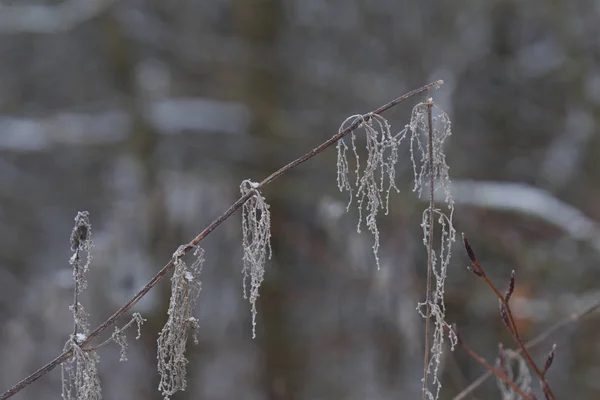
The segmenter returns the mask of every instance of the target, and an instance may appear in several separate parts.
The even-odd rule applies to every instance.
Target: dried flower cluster
[[[121,328],[116,327],[111,337],[106,343],[112,341],[120,347],[120,361],[122,362],[127,361],[127,357],[126,352],[128,346],[126,338],[126,330],[135,322],[137,326],[137,333],[136,340],[139,340],[141,336],[141,326],[146,320],[138,313],[134,313],[131,320],[125,325]]]
[[[195,332],[199,328],[197,319],[192,316],[201,288],[200,275],[204,261],[202,248],[197,247],[194,252],[195,259],[190,267],[181,259],[185,254],[185,246],[181,246],[173,255],[174,272],[171,282],[171,295],[167,321],[159,335],[157,347],[158,371],[160,375],[159,390],[165,399],[169,399],[176,391],[185,391],[187,384],[186,378],[188,361],[185,355],[186,346],[190,328]],[[198,342],[196,335],[194,333],[194,342]]]
[[[395,166],[398,160],[398,147],[406,135],[406,129],[396,134],[391,134],[391,128],[386,119],[376,114],[351,116],[343,122],[339,129],[340,133],[350,124],[360,120],[360,127],[365,131],[367,159],[361,171],[360,159],[356,145],[356,134],[351,132],[351,145],[355,157],[356,167],[355,172],[356,180],[353,188],[350,179],[350,169],[347,157],[348,147],[343,138],[337,142],[337,182],[340,192],[347,191],[349,195],[348,210],[353,200],[353,192],[356,191],[357,205],[359,216],[357,230],[360,234],[363,218],[363,211],[366,211],[365,224],[374,237],[373,252],[379,270],[379,258],[378,253],[380,244],[379,231],[377,224],[377,215],[380,210],[384,210],[387,216],[389,209],[389,197],[392,189],[399,191],[395,183]],[[385,199],[381,196],[385,194]]]
[[[499,355],[496,364],[496,368],[499,368],[508,378],[512,382],[524,393],[530,393],[532,378],[525,359],[524,357],[515,351],[510,349],[504,349],[500,346]],[[508,400],[517,399],[520,397],[513,387],[507,384],[501,379],[498,376],[496,379],[498,388],[501,394],[503,400]]]
[[[270,230],[271,222],[269,206],[257,188],[258,184],[245,179],[240,186],[240,190],[243,196],[252,191],[252,197],[243,204],[242,211],[242,233],[243,255],[243,284],[244,298],[249,300],[251,305],[252,319],[252,334],[254,339],[256,336],[256,322],[257,310],[256,303],[259,296],[259,288],[264,279],[266,258],[271,258],[272,253],[270,240],[271,236]],[[250,284],[248,288],[248,280]]]
[[[91,225],[89,219],[89,215],[88,211],[78,212],[75,218],[75,224],[70,238],[73,254],[69,261],[73,269],[74,289],[74,302],[70,307],[74,320],[74,335],[80,331],[86,336],[89,332],[89,325],[87,321],[88,316],[78,299],[80,293],[87,288],[87,279],[86,275],[89,270],[92,257],[91,250],[93,246]],[[86,252],[87,257],[84,262],[82,256],[82,252]]]
[[[451,126],[449,116],[434,105],[432,98],[424,103],[419,103],[413,109],[408,129],[411,131],[410,148],[414,174],[414,191],[423,196],[425,187],[429,192],[429,207],[424,210],[421,225],[423,232],[423,242],[427,250],[430,272],[436,282],[428,291],[425,302],[418,304],[417,308],[424,318],[432,318],[434,325],[433,339],[431,343],[431,357],[428,362],[425,374],[432,374],[436,391],[435,395],[424,386],[426,396],[430,399],[438,399],[441,388],[439,373],[446,329],[448,325],[445,319],[446,308],[444,299],[445,281],[451,254],[451,247],[455,240],[456,232],[453,225],[454,202],[452,198],[450,188],[449,167],[446,162],[444,151],[444,142],[451,134]],[[435,206],[435,194],[441,188],[443,192],[448,214]],[[440,232],[438,252],[433,249],[436,223]],[[450,334],[451,349],[456,345],[456,338]],[[435,108],[437,115],[432,115]],[[416,154],[421,155],[418,161]]]
[[[63,400],[98,400],[102,398],[101,393],[101,389],[97,365],[99,361],[99,357],[96,352],[82,349],[76,337],[72,337],[65,346],[65,350],[73,350],[73,356],[62,364],[62,396]]]
[[[314,156],[337,142],[337,184],[340,191],[349,193],[348,210],[355,197],[359,214],[357,228],[359,234],[363,222],[374,237],[373,251],[378,268],[380,239],[376,218],[382,209],[388,214],[391,189],[398,191],[395,181],[395,166],[398,161],[400,143],[410,134],[410,152],[414,175],[414,190],[420,197],[428,192],[429,204],[422,217],[423,240],[428,256],[427,298],[416,307],[427,321],[425,363],[423,379],[423,398],[438,400],[442,383],[438,378],[446,332],[453,350],[457,344],[498,378],[498,385],[503,399],[534,399],[531,389],[532,372],[539,378],[546,400],[555,400],[545,375],[554,361],[555,345],[548,355],[543,368],[538,368],[532,359],[517,329],[509,303],[515,287],[515,274],[513,270],[506,293],[502,295],[488,278],[465,237],[464,244],[472,264],[469,270],[493,289],[500,302],[500,317],[520,347],[517,351],[505,350],[501,345],[495,368],[468,347],[460,338],[456,327],[451,327],[445,322],[444,286],[456,231],[453,226],[454,203],[450,189],[449,169],[444,152],[444,142],[451,134],[450,118],[429,99],[413,107],[410,123],[398,133],[392,133],[389,122],[378,114],[406,99],[442,83],[438,81],[406,94],[368,114],[352,116],[344,121],[336,135],[310,152],[277,171],[260,183],[244,180],[240,186],[242,197],[189,244],[180,247],[173,255],[172,259],[137,295],[94,331],[90,332],[87,315],[78,298],[87,285],[86,275],[91,263],[92,235],[88,212],[78,212],[71,236],[74,300],[70,308],[73,314],[74,328],[61,356],[41,369],[45,373],[60,364],[62,368],[62,399],[67,400],[101,400],[101,389],[97,366],[99,359],[97,350],[112,341],[120,346],[120,361],[126,361],[126,330],[135,323],[138,339],[144,319],[136,312],[125,326],[116,329],[110,338],[94,348],[88,344],[127,311],[168,272],[173,269],[168,319],[159,335],[157,346],[158,371],[160,375],[159,390],[165,400],[177,392],[186,390],[187,360],[185,354],[190,328],[197,344],[198,321],[192,314],[202,287],[200,275],[204,261],[204,251],[196,245],[218,225],[242,207],[243,282],[244,296],[251,303],[253,339],[256,335],[257,302],[260,286],[264,279],[266,260],[271,257],[271,217],[269,207],[261,192],[262,187],[283,173]],[[366,160],[361,165],[355,131],[358,127],[365,132]],[[2,395],[2,399],[8,398],[42,375],[36,372]],[[356,168],[351,168],[347,155],[349,148],[344,139],[349,134]],[[436,208],[435,193],[442,191],[446,209]],[[189,267],[182,259],[193,248],[195,259]],[[428,386],[428,375],[433,375],[433,393]],[[429,322],[434,324],[433,334],[429,335]],[[355,179],[349,177],[354,169]],[[429,336],[433,339],[429,348]]]
[[[443,347],[445,330],[447,326],[445,319],[444,284],[450,259],[452,244],[455,240],[455,231],[452,221],[454,206],[450,190],[449,168],[446,162],[443,146],[445,141],[451,134],[450,118],[441,109],[437,116],[429,118],[434,103],[430,99],[425,103],[421,103],[415,106],[412,112],[410,123],[400,132],[393,134],[389,123],[382,117],[376,114],[356,115],[345,120],[339,128],[340,133],[350,125],[358,123],[365,133],[367,158],[362,169],[356,142],[356,133],[351,133],[350,139],[356,165],[355,171],[356,179],[353,185],[350,178],[350,166],[347,155],[349,148],[343,138],[337,142],[337,182],[339,190],[349,192],[348,210],[355,196],[359,215],[357,230],[359,233],[365,212],[364,222],[374,238],[373,250],[376,262],[379,269],[379,231],[376,218],[380,210],[385,210],[386,216],[389,211],[389,197],[392,189],[398,191],[395,181],[395,166],[398,161],[398,148],[410,131],[410,151],[414,174],[414,190],[422,197],[424,188],[428,187],[431,195],[429,207],[424,211],[422,220],[423,238],[430,260],[431,272],[435,278],[435,287],[427,294],[425,303],[419,303],[418,308],[425,319],[433,318],[435,327],[431,346],[432,356],[426,368],[426,375],[432,373],[434,377],[433,382],[438,386],[436,395],[431,394],[425,384],[426,396],[438,399],[441,386],[438,375]],[[433,195],[440,187],[444,193],[444,200],[449,210],[447,214],[436,208]],[[437,221],[441,232],[438,253],[432,248],[435,222],[433,216]],[[451,337],[452,347],[456,343],[455,338]],[[415,157],[418,152],[420,158]]]
[[[88,211],[79,212],[75,218],[75,225],[71,235],[71,247],[73,254],[69,261],[73,268],[74,290],[74,302],[70,307],[74,321],[74,328],[73,333],[65,345],[64,351],[73,350],[73,357],[68,360],[61,365],[62,379],[62,399],[67,400],[95,400],[101,398],[101,389],[97,366],[99,357],[95,351],[84,350],[80,346],[90,332],[89,324],[87,319],[88,315],[78,299],[79,295],[87,286],[86,272],[88,272],[91,260],[91,250],[93,246],[91,225]],[[84,262],[81,252],[86,252],[87,256]]]
[[[62,399],[67,400],[94,400],[101,399],[101,388],[97,365],[100,360],[96,350],[113,341],[121,347],[120,356],[121,361],[126,360],[126,351],[127,345],[125,331],[135,322],[138,328],[138,339],[140,335],[141,324],[145,321],[138,313],[133,314],[132,320],[121,328],[116,328],[110,339],[95,347],[85,347],[90,331],[88,320],[88,315],[78,300],[79,295],[87,286],[86,274],[89,270],[92,257],[91,250],[93,246],[91,225],[88,211],[78,213],[75,219],[75,226],[71,235],[71,247],[73,254],[69,262],[73,268],[74,290],[74,302],[70,307],[74,321],[74,330],[64,347],[64,352],[72,352],[72,356],[61,364],[62,388]],[[84,259],[81,252],[86,252],[88,256]]]

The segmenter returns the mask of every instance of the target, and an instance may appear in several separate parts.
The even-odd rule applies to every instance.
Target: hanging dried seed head
[[[252,196],[245,202],[242,208],[242,233],[243,255],[243,278],[244,298],[249,300],[251,305],[252,317],[252,325],[253,339],[256,335],[256,322],[257,310],[256,303],[259,296],[259,288],[264,278],[266,259],[270,259],[272,254],[270,238],[271,238],[271,221],[269,207],[264,198],[258,189],[258,184],[245,179],[240,186],[240,190],[243,196],[252,191]]]
[[[359,216],[357,230],[360,234],[363,218],[363,212],[367,212],[364,218],[365,224],[374,237],[373,252],[379,269],[379,231],[376,218],[380,210],[385,210],[386,215],[389,211],[389,199],[391,190],[399,191],[395,183],[395,166],[398,160],[398,147],[406,135],[406,129],[397,134],[392,134],[390,126],[386,119],[376,114],[351,116],[343,122],[339,129],[341,133],[348,125],[361,121],[359,126],[365,132],[367,159],[363,168],[361,168],[356,142],[355,132],[351,133],[352,148],[355,158],[356,167],[355,172],[356,180],[353,188],[349,176],[349,163],[346,155],[348,148],[343,138],[339,140],[337,144],[338,155],[337,160],[337,181],[339,190],[349,192],[348,210],[352,202],[354,192],[356,193],[357,205]]]
[[[62,396],[62,400],[98,400],[102,399],[100,381],[97,366],[100,358],[94,350],[83,350],[79,345],[75,337],[72,337],[65,346],[64,350],[73,349],[73,356],[69,359],[61,364]]]
[[[175,392],[185,390],[187,384],[186,379],[187,365],[188,361],[185,356],[186,344],[190,329],[196,331],[198,327],[198,320],[192,316],[201,288],[200,275],[204,260],[203,256],[204,252],[202,248],[197,247],[194,253],[195,259],[191,266],[187,266],[182,259],[184,253],[181,247],[173,256],[175,267],[173,276],[171,280],[171,295],[167,321],[159,335],[157,348],[158,370],[160,375],[159,390],[165,399],[169,399]]]

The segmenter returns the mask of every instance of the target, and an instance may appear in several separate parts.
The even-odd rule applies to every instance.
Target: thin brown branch
[[[512,387],[514,391],[518,393],[523,399],[528,399],[532,400],[535,398],[530,395],[523,392],[506,374],[503,369],[498,369],[494,367],[490,364],[482,357],[469,347],[462,341],[458,335],[457,331],[455,329],[455,333],[458,339],[458,343],[468,355],[487,369],[490,375],[495,375],[504,382],[508,385]]]
[[[429,360],[429,345],[431,318],[431,309],[430,305],[431,293],[431,287],[433,264],[433,241],[434,219],[435,190],[434,183],[435,178],[434,173],[433,144],[433,128],[432,111],[433,103],[430,98],[427,103],[428,129],[428,135],[429,147],[428,152],[429,162],[430,194],[429,203],[428,256],[426,291],[426,308],[424,361],[423,378],[423,400],[427,399]]]
[[[513,316],[508,300],[511,296],[504,296],[491,281],[487,276],[483,268],[478,262],[466,236],[463,233],[463,241],[468,254],[473,266],[479,273],[479,275],[494,292],[501,303],[501,308],[506,316],[507,326],[513,337],[519,346],[522,354],[527,361],[531,368],[539,379],[542,387],[542,390],[547,400],[554,400],[555,398],[545,377],[545,373],[538,368],[521,337]],[[512,293],[514,287],[514,272],[512,273],[510,286],[513,288],[508,290]]]
[[[261,189],[282,175],[325,150],[334,144],[340,139],[357,129],[361,123],[367,122],[372,114],[380,114],[400,103],[414,96],[430,90],[443,84],[442,79],[411,91],[397,98],[367,114],[362,119],[358,119],[323,143],[309,152],[276,171],[259,183],[256,189]],[[81,348],[88,344],[113,324],[153,288],[174,266],[174,260],[171,260],[135,295],[112,315],[95,329],[90,334],[81,344]],[[0,396],[0,400],[6,400],[52,370],[66,360],[72,355],[72,350],[64,352],[53,360],[13,386]],[[215,220],[183,248],[183,253],[186,254],[236,211],[252,196],[254,192],[250,191],[235,202],[220,216]]]
[[[577,313],[572,314],[558,322],[526,343],[526,347],[530,349],[538,345],[548,338],[556,332],[589,316],[596,311],[600,309],[600,300],[599,300]],[[489,371],[483,374],[453,398],[453,400],[463,400],[488,379],[493,375]],[[518,354],[522,354],[522,349],[520,348],[515,350]]]
[[[503,371],[494,367],[490,364],[482,357],[469,347],[461,340],[459,340],[458,343],[468,355],[476,361],[487,369],[489,374],[493,374],[503,381],[508,385],[524,399],[534,400],[532,396],[523,392]]]
[[[113,335],[101,343],[95,346],[82,349],[85,351],[96,351],[100,349],[108,344],[112,342],[114,342],[114,332]],[[140,320],[139,320],[134,317],[129,322],[119,329],[118,329],[117,333],[122,333],[124,332],[135,323],[139,324],[138,325],[138,333],[139,335],[140,326]],[[142,321],[146,321],[145,319],[141,320]],[[135,312],[134,315],[135,317]]]

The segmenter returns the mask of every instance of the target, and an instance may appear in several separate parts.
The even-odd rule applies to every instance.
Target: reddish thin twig
[[[572,314],[556,323],[545,331],[542,332],[533,339],[527,342],[525,346],[529,349],[538,345],[559,330],[588,316],[600,309],[600,300],[598,300],[581,311],[577,313]],[[472,383],[453,398],[453,400],[463,400],[488,379],[492,376],[492,373],[489,371],[483,374]],[[516,349],[517,354],[522,354],[522,349]]]
[[[481,277],[497,296],[501,304],[501,310],[504,321],[515,340],[521,349],[523,355],[534,372],[538,377],[542,386],[542,390],[547,400],[556,400],[545,377],[545,371],[540,370],[534,362],[521,337],[514,319],[508,300],[514,288],[514,271],[511,277],[510,287],[506,295],[502,295],[495,285],[491,281],[487,276],[483,268],[478,262],[466,236],[463,233],[463,241],[467,252],[477,276]]]
[[[381,106],[375,110],[367,114],[363,118],[357,119],[351,124],[311,151],[274,172],[258,184],[255,188],[259,190],[292,169],[320,153],[331,146],[345,136],[357,129],[361,124],[370,120],[372,114],[380,114],[400,103],[414,96],[444,84],[442,80],[438,80],[411,91]],[[88,344],[109,327],[119,318],[131,308],[157,284],[175,266],[172,259],[136,294],[125,304],[95,329],[91,333],[79,346],[83,347]],[[67,350],[53,360],[13,386],[0,396],[0,400],[5,400],[17,393],[58,366],[72,355],[72,350]],[[220,216],[208,226],[181,250],[186,254],[236,211],[248,200],[253,196],[253,191],[248,191],[248,193],[242,196],[235,202]]]
[[[490,364],[482,357],[464,343],[459,335],[457,330],[454,328],[453,330],[457,338],[458,345],[472,358],[486,368],[490,374],[494,374],[508,385],[524,399],[533,400],[534,398],[530,395],[525,393],[501,370],[494,367]]]

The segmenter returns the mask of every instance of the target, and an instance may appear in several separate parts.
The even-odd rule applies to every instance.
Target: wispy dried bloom
[[[101,389],[97,365],[99,361],[99,357],[95,351],[82,349],[79,344],[84,337],[80,336],[72,336],[65,346],[64,351],[73,349],[73,356],[61,365],[62,381],[62,400],[98,400],[102,398],[101,393]]]
[[[271,235],[270,229],[271,225],[269,206],[257,188],[258,184],[245,179],[240,186],[240,190],[243,196],[252,190],[253,196],[245,202],[242,208],[242,221],[243,265],[243,282],[244,298],[249,300],[251,305],[252,317],[252,334],[254,339],[256,336],[256,321],[257,311],[256,302],[259,296],[259,289],[264,278],[266,258],[271,258],[272,252],[270,239]],[[251,281],[249,289],[247,281]]]
[[[146,320],[138,313],[134,313],[131,320],[127,324],[121,328],[115,327],[115,330],[108,341],[114,341],[120,348],[120,362],[127,361],[127,357],[126,352],[128,346],[126,336],[126,331],[133,323],[137,323],[137,332],[136,341],[141,337],[141,326]]]
[[[86,340],[94,338],[103,332],[125,313],[129,311],[133,305],[157,284],[175,265],[174,261],[164,266],[138,293],[92,332]],[[334,144],[342,137],[353,131],[358,126],[354,125],[335,135],[317,147],[295,160],[280,168],[263,181],[262,186],[267,185],[285,173],[317,155]],[[71,355],[71,351],[66,351],[52,361],[40,368],[35,372],[20,381],[1,395],[3,399],[14,395],[59,365]],[[243,206],[245,202],[250,196],[244,196],[237,201],[193,239],[192,243],[196,245],[236,211]],[[444,81],[438,80],[411,91],[377,108],[370,114],[380,114],[407,99],[441,85]],[[86,336],[81,333],[82,338]]]
[[[417,308],[423,318],[428,318],[424,311],[427,301],[429,301],[430,316],[433,320],[435,328],[433,334],[433,340],[431,344],[431,358],[428,366],[427,373],[432,373],[433,377],[433,384],[437,387],[435,396],[428,391],[427,395],[429,399],[438,399],[441,388],[441,382],[438,376],[439,369],[442,361],[442,357],[444,346],[444,329],[448,325],[445,319],[445,313],[446,311],[444,297],[445,289],[445,280],[447,276],[447,269],[450,261],[451,251],[451,246],[455,239],[455,230],[452,224],[452,213],[449,217],[437,209],[433,211],[437,217],[437,221],[441,231],[441,235],[439,247],[439,256],[431,249],[434,267],[432,272],[435,279],[435,285],[430,298],[424,302],[418,304]],[[425,244],[428,248],[428,240],[430,233],[429,210],[425,210],[423,214],[423,223],[422,223]],[[449,337],[452,351],[457,343],[457,337],[451,333]]]
[[[80,329],[86,336],[89,332],[89,325],[87,321],[87,314],[79,302],[78,298],[80,293],[87,288],[87,282],[86,273],[88,272],[92,257],[91,250],[93,246],[91,225],[89,218],[89,212],[83,211],[77,214],[75,218],[75,224],[70,238],[73,254],[69,262],[73,268],[74,290],[74,302],[70,307],[74,320],[74,334],[77,334]],[[85,262],[82,258],[82,252],[88,253]]]
[[[445,323],[444,285],[451,253],[451,246],[455,239],[455,231],[452,221],[454,206],[450,190],[449,168],[446,162],[443,147],[444,142],[451,133],[449,117],[442,110],[433,118],[430,128],[428,110],[434,106],[431,99],[426,103],[421,103],[414,107],[410,123],[399,133],[393,135],[387,121],[377,114],[355,115],[346,119],[339,128],[340,133],[348,126],[359,123],[365,132],[367,157],[365,165],[361,168],[354,131],[350,136],[356,164],[356,181],[354,187],[349,177],[350,167],[347,156],[349,148],[343,138],[337,142],[337,181],[339,190],[349,192],[348,210],[353,200],[353,196],[357,198],[359,217],[357,230],[360,232],[363,216],[363,208],[366,213],[365,224],[374,237],[373,250],[378,268],[379,232],[376,219],[379,210],[389,211],[389,196],[392,189],[398,191],[395,181],[395,165],[398,160],[398,147],[410,131],[410,149],[414,172],[414,190],[421,196],[424,188],[429,184],[431,194],[439,187],[443,188],[445,202],[449,210],[447,214],[435,208],[433,202],[423,215],[422,226],[424,234],[423,239],[433,265],[432,272],[436,281],[432,294],[428,293],[426,301],[417,306],[424,318],[433,317],[435,328],[432,346],[432,357],[426,369],[426,374],[433,373],[437,391],[436,397],[426,390],[429,398],[438,398],[441,385],[437,377],[443,348]],[[435,216],[441,229],[440,245],[437,255],[431,246]],[[451,345],[456,345],[456,337],[451,335]],[[418,151],[422,157],[418,160],[414,157]],[[424,305],[427,310],[424,314],[422,310]],[[382,196],[385,192],[385,202]]]
[[[89,251],[90,251],[92,246],[91,235],[91,226],[89,218],[89,211],[82,211],[77,214],[75,218],[75,225],[72,232],[70,240],[71,242],[71,249],[76,252],[79,250],[83,250],[88,252],[88,257],[90,257]],[[86,264],[89,265],[89,262]]]
[[[503,368],[503,371],[510,380],[515,383],[515,385],[525,393],[531,393],[531,384],[532,378],[526,360],[518,353],[509,349],[502,349],[496,364],[496,368]],[[503,400],[517,400],[522,398],[511,386],[506,384],[502,379],[497,378],[497,385],[500,391]]]
[[[410,123],[407,128],[411,131],[411,159],[413,163],[414,177],[414,190],[422,197],[424,188],[428,186],[430,197],[430,205],[423,213],[422,221],[423,237],[423,242],[427,250],[435,283],[425,302],[418,304],[417,308],[424,318],[432,318],[435,326],[431,346],[432,355],[427,365],[426,374],[433,373],[433,383],[436,387],[436,394],[431,393],[428,388],[424,387],[425,394],[430,400],[439,398],[441,383],[438,376],[444,341],[444,330],[447,325],[445,318],[444,286],[451,255],[452,244],[455,240],[456,232],[453,225],[454,202],[451,195],[449,173],[449,167],[446,162],[443,145],[445,140],[451,135],[450,119],[444,112],[438,109],[439,115],[431,116],[431,128],[429,111],[435,106],[430,98],[427,103],[417,104],[413,109]],[[448,209],[447,213],[435,207],[432,201],[436,192],[440,187],[444,193],[444,200]],[[435,223],[436,219],[440,230],[439,247],[438,253],[432,248]],[[453,349],[456,344],[456,337],[450,334],[450,344]],[[416,159],[415,154],[420,152],[420,160]]]
[[[414,186],[413,190],[421,196],[424,188],[428,185],[430,174],[433,174],[436,192],[440,187],[443,191],[445,196],[444,200],[449,210],[453,213],[454,203],[451,193],[451,183],[449,175],[449,167],[446,162],[446,157],[444,151],[444,141],[452,134],[450,117],[442,110],[433,104],[433,108],[438,113],[432,117],[433,127],[433,136],[432,140],[433,146],[433,172],[429,167],[429,145],[428,141],[429,129],[427,109],[429,103],[421,103],[416,105],[413,109],[410,123],[408,127],[411,132],[411,158],[413,163],[414,177]],[[420,155],[420,160],[417,162],[416,155],[417,151]]]
[[[71,235],[71,247],[73,254],[69,262],[73,268],[74,290],[74,303],[69,307],[73,315],[74,323],[74,330],[66,344],[64,350],[73,350],[73,357],[61,364],[62,380],[62,399],[67,400],[75,399],[80,400],[93,400],[101,398],[100,382],[96,365],[100,358],[95,351],[82,349],[80,345],[87,337],[90,331],[89,323],[87,319],[88,315],[78,300],[78,295],[88,286],[86,277],[92,257],[91,250],[93,246],[91,226],[88,211],[79,212],[75,218],[75,225]],[[84,262],[81,255],[85,251],[87,256]]]
[[[198,330],[198,320],[191,315],[194,308],[201,289],[200,275],[203,263],[203,250],[197,247],[194,253],[195,259],[192,265],[188,267],[182,259],[185,253],[183,245],[173,254],[174,272],[172,279],[171,295],[167,321],[159,335],[157,349],[158,369],[160,380],[158,388],[166,400],[176,392],[185,390],[187,384],[186,379],[187,365],[188,361],[185,356],[186,343],[190,329]],[[197,339],[194,335],[195,343]]]
[[[339,129],[341,133],[347,125],[361,120],[360,127],[365,131],[367,159],[362,172],[356,144],[356,134],[352,132],[351,139],[356,165],[355,173],[356,177],[355,188],[352,187],[349,176],[350,172],[347,156],[348,147],[343,138],[337,142],[337,181],[339,190],[349,192],[349,200],[347,208],[348,210],[353,200],[353,191],[356,190],[359,215],[357,230],[360,234],[363,218],[363,208],[366,212],[365,224],[374,237],[373,252],[379,270],[379,260],[378,253],[380,241],[376,217],[379,211],[385,209],[386,216],[389,211],[389,197],[392,189],[399,191],[395,183],[395,165],[398,160],[398,147],[407,134],[406,128],[397,134],[391,134],[391,128],[386,119],[376,114],[351,116],[343,122]],[[385,200],[381,195],[385,193]]]

